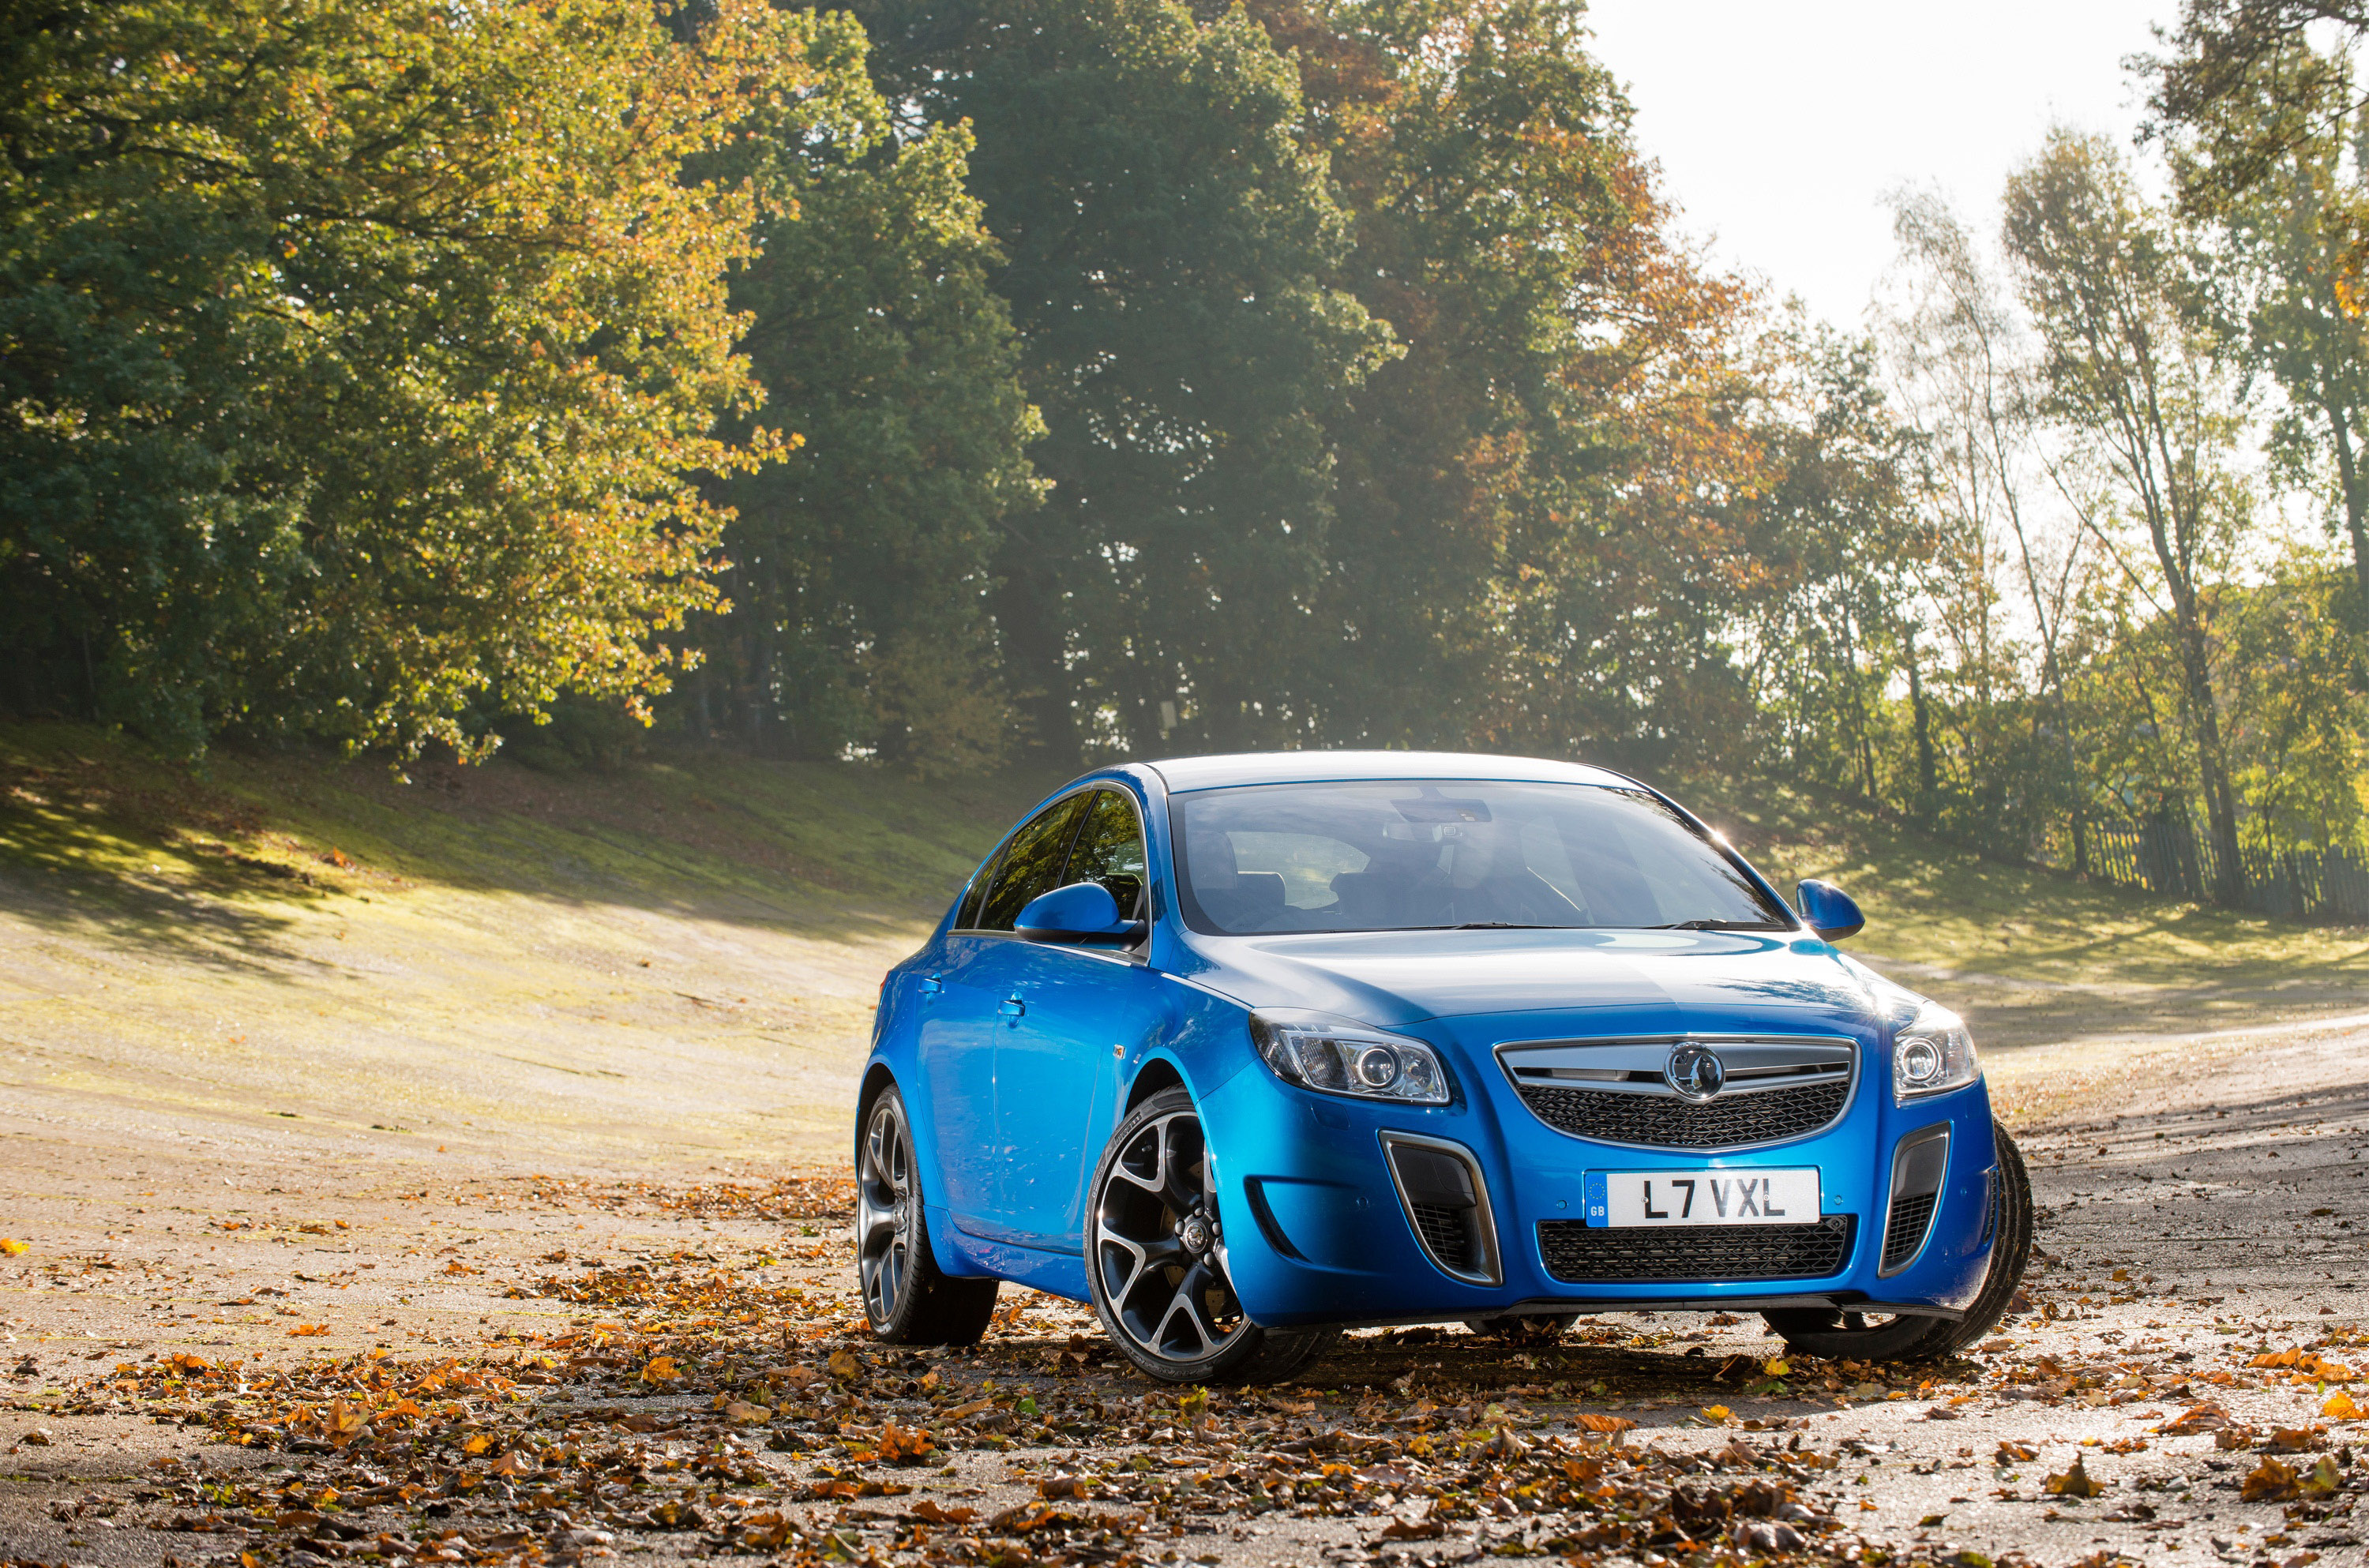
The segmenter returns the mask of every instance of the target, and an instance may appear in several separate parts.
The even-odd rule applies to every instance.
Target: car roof
[[[1634,782],[1618,773],[1584,764],[1541,759],[1469,753],[1398,750],[1303,750],[1213,755],[1162,760],[1144,764],[1158,773],[1172,793],[1247,784],[1368,780],[1454,779],[1482,781],[1564,783],[1600,785],[1629,785]]]

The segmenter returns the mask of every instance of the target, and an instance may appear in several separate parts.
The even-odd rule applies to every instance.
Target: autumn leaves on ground
[[[688,760],[557,781],[509,766],[414,777],[279,757],[228,757],[197,782],[82,730],[0,737],[0,1562],[280,1568],[350,1559],[532,1565],[644,1555],[793,1562],[1275,1562],[1540,1555],[1583,1562],[2295,1561],[2357,1559],[2352,1397],[2361,1391],[2357,1158],[2368,1116],[2355,1024],[2299,1028],[2299,1016],[2355,1012],[2363,944],[2347,933],[2229,921],[1959,860],[1894,833],[1734,814],[1764,858],[1844,865],[1918,977],[2016,1039],[2022,996],[2055,1011],[2030,1048],[1994,1054],[2045,1206],[2031,1304],[1974,1356],[1936,1369],[1788,1361],[1755,1317],[1608,1315],[1557,1343],[1498,1345],[1453,1327],[1356,1334],[1292,1387],[1255,1391],[1159,1389],[1121,1368],[1082,1310],[1016,1290],[976,1350],[899,1352],[870,1340],[852,1298],[842,1116],[876,979],[1030,791],[1024,780],[948,796],[857,771]],[[2003,950],[1992,926],[1935,923],[1971,887],[2030,916]],[[2177,1043],[2130,1020],[2183,1013],[2192,1024],[2273,1030]]]

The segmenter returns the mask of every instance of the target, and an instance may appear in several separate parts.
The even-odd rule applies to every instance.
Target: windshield
[[[1791,929],[1785,909],[1758,888],[1737,864],[1661,800],[1642,790],[1556,784],[1420,780],[1263,785],[1190,792],[1171,797],[1184,914],[1193,929],[1213,934],[1496,927]]]

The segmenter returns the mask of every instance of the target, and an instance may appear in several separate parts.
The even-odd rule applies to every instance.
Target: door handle
[[[999,1004],[998,1011],[1001,1016],[1015,1018],[1024,1016],[1026,1010],[1025,1001],[1019,996],[1015,994],[1008,997]]]
[[[919,989],[921,995],[925,1000],[933,999],[942,994],[944,989],[944,982],[937,977],[933,975],[925,977],[920,982]]]

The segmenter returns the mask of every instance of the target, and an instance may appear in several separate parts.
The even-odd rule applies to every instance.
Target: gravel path
[[[364,1551],[420,1561],[558,1561],[773,1551],[786,1559],[980,1560],[990,1527],[1022,1534],[1036,1560],[1180,1562],[1459,1561],[1492,1550],[1615,1562],[1705,1561],[1678,1543],[1584,1533],[1607,1518],[1511,1481],[1614,1462],[1607,1476],[1724,1496],[1738,1512],[1715,1529],[1745,1554],[1857,1561],[1869,1547],[1930,1562],[2362,1562],[2353,1503],[2369,1481],[2369,1433],[2325,1409],[2340,1393],[2369,1405],[2361,1159],[2369,1139],[2369,1024],[2058,1047],[2000,1061],[1996,1076],[2032,1169],[2043,1213],[2031,1304],[1973,1357],[1941,1371],[1781,1363],[1756,1319],[1604,1316],[1557,1345],[1508,1351],[1458,1332],[1356,1335],[1294,1390],[1185,1405],[1109,1366],[1083,1313],[1027,1296],[977,1352],[893,1357],[849,1333],[843,1188],[830,1176],[723,1163],[630,1182],[565,1166],[538,1174],[498,1150],[389,1157],[305,1128],[163,1124],[62,1093],[0,1105],[0,1234],[30,1243],[0,1265],[0,1562],[314,1564]],[[517,1386],[468,1407],[488,1447],[362,1450],[309,1439],[243,1380],[326,1391],[376,1348],[395,1367],[499,1365]],[[675,1528],[593,1487],[554,1493],[555,1467],[594,1464],[593,1434],[636,1504],[668,1485],[664,1454],[723,1456],[733,1478],[693,1486],[705,1524]],[[1805,1523],[1782,1539],[1738,1485],[1773,1476]],[[894,1466],[889,1428],[938,1434],[929,1463]],[[298,1494],[334,1473],[348,1500],[323,1512]],[[368,1519],[381,1543],[339,1542],[326,1519]],[[208,1363],[167,1389],[171,1356]],[[1590,1426],[1635,1423],[1610,1449]],[[675,1356],[681,1382],[648,1373]]]

